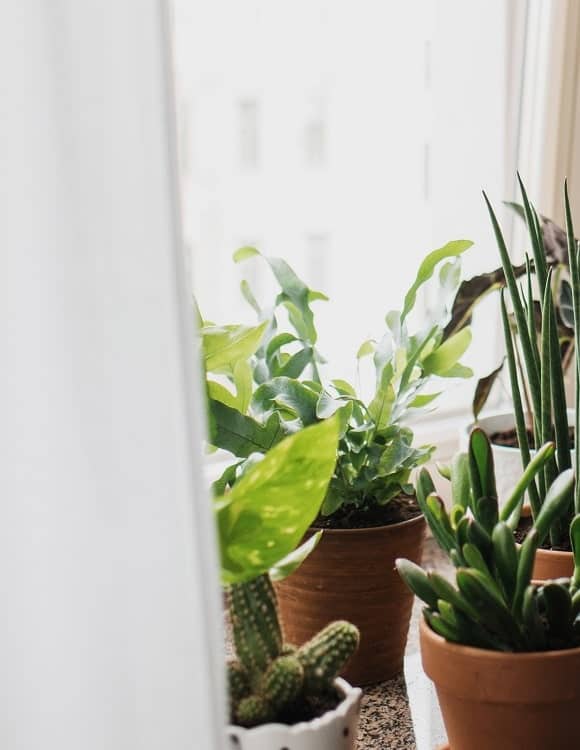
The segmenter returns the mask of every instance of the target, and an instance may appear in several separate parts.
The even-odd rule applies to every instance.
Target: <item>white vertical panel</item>
[[[217,575],[209,506],[199,487],[200,400],[193,365],[193,339],[181,262],[175,206],[166,44],[160,3],[156,0],[20,0],[0,8],[0,344],[0,747],[4,750],[174,750],[218,747],[222,714]]]

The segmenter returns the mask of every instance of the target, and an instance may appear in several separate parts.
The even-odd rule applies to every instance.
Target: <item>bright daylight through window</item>
[[[261,303],[273,299],[273,285],[268,267],[257,259],[236,266],[231,256],[238,247],[252,245],[268,256],[283,257],[312,288],[325,292],[331,301],[315,303],[320,352],[333,363],[329,377],[356,379],[356,351],[364,339],[382,336],[385,313],[400,306],[422,256],[450,240],[468,238],[476,244],[463,258],[465,276],[488,269],[493,242],[481,199],[482,186],[499,201],[511,194],[513,175],[507,153],[509,64],[506,53],[510,21],[505,2],[411,2],[300,0],[290,3],[268,0],[201,3],[174,0],[174,16],[184,214],[189,258],[194,271],[195,293],[204,317],[217,323],[252,322],[255,316],[238,290],[243,275]],[[475,321],[479,345],[467,353],[466,361],[479,375],[488,372],[499,359],[499,318],[494,304]],[[440,401],[438,413],[468,404],[473,387],[468,382]],[[418,302],[418,323],[425,321],[436,302],[427,291]]]

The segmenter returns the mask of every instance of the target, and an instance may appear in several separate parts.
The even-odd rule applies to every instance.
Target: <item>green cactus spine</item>
[[[228,690],[231,700],[235,703],[248,696],[251,691],[249,677],[246,671],[241,664],[241,663],[235,660],[230,660],[227,665],[227,678]]]
[[[272,660],[280,655],[282,646],[282,634],[278,619],[276,595],[268,575],[263,575],[249,582],[232,586],[230,590],[230,611],[236,652],[239,660],[250,676],[264,672]]]
[[[297,656],[304,669],[304,688],[307,693],[323,693],[330,689],[334,680],[358,646],[359,640],[359,632],[355,626],[345,621],[337,621],[327,626],[299,649]]]
[[[268,576],[262,576],[250,582],[231,586],[229,599],[231,620],[238,661],[228,662],[228,679],[232,721],[243,726],[250,727],[277,720],[281,721],[292,706],[315,706],[318,698],[332,693],[334,680],[357,647],[359,638],[358,629],[346,622],[333,623],[299,649],[292,645],[283,643],[282,632],[279,622],[275,592]]]
[[[302,665],[296,656],[281,656],[272,662],[262,681],[260,692],[270,705],[278,711],[296,699],[302,689],[304,681],[304,671]]]
[[[258,695],[252,695],[242,699],[237,705],[235,709],[234,716],[236,721],[240,726],[251,727],[266,723],[273,720],[274,716],[271,708],[265,699]]]

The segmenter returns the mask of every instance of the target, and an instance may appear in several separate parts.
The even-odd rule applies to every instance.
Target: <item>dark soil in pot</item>
[[[523,516],[520,520],[518,527],[514,533],[517,544],[522,544],[525,540],[533,524],[532,516]],[[548,537],[543,543],[539,549],[563,552],[571,552],[572,550],[570,541],[567,537],[560,546],[552,546]]]
[[[343,507],[331,516],[319,516],[312,525],[318,529],[355,529],[374,528],[403,522],[418,517],[422,513],[414,496],[401,495],[384,506],[376,505],[366,510],[362,510],[352,507]]]
[[[276,723],[282,723],[291,725],[319,718],[329,711],[334,710],[345,698],[336,690],[326,696],[307,699],[303,698],[289,706],[280,714],[276,718]]]
[[[512,429],[495,432],[489,435],[491,443],[497,446],[518,448],[519,444],[515,428],[510,428]],[[574,428],[570,426],[569,433],[570,444],[571,450],[574,446]],[[534,439],[532,432],[527,429],[528,441],[529,445],[533,445]]]

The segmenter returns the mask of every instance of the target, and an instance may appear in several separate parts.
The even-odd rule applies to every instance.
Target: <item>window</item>
[[[332,300],[317,303],[321,351],[332,363],[332,377],[355,378],[355,352],[363,339],[382,335],[385,313],[399,306],[424,254],[451,239],[468,238],[476,243],[463,260],[466,276],[489,269],[498,260],[481,194],[484,187],[498,204],[512,194],[514,166],[511,141],[512,115],[508,103],[512,22],[504,0],[414,0],[400,4],[379,0],[296,0],[292,4],[274,0],[220,0],[197,4],[174,0],[178,99],[188,104],[190,170],[184,178],[184,211],[199,302],[204,315],[219,322],[252,321],[254,315],[239,293],[240,270],[230,259],[241,238],[260,238],[259,248],[264,254],[283,257],[314,287],[320,287]],[[501,356],[495,304],[476,319],[478,344],[466,359],[480,375],[492,369]],[[240,272],[254,275],[266,300],[270,294],[268,270],[253,268],[260,260],[247,262]],[[468,404],[474,385],[472,381],[455,389],[447,408]],[[432,302],[427,295],[422,313],[426,315]]]
[[[249,171],[254,170],[258,167],[259,155],[259,103],[254,99],[241,99],[238,104],[239,128],[239,161],[242,168]]]

